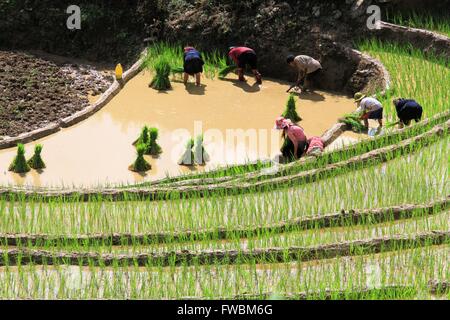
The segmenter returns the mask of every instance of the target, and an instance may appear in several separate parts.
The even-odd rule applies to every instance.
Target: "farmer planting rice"
[[[250,48],[244,47],[230,47],[229,56],[235,63],[238,67],[237,72],[239,77],[239,81],[246,81],[244,74],[244,70],[248,64],[250,67],[255,77],[257,83],[260,84],[262,83],[262,77],[257,68],[257,56],[254,50]]]
[[[295,57],[294,55],[289,55],[287,58],[287,62],[291,67],[295,68],[298,74],[296,84],[290,87],[287,92],[290,92],[293,88],[297,87],[303,90],[313,90],[317,83],[317,77],[322,69],[320,62],[309,56],[303,55],[299,55]]]
[[[321,137],[314,136],[307,140],[307,148],[306,155],[309,156],[320,156],[322,153],[324,149],[324,143]]]
[[[203,73],[203,68],[204,62],[199,51],[198,51],[193,47],[188,46],[184,48],[184,83],[186,86],[189,76],[195,77],[197,87],[201,85],[201,73]]]
[[[392,101],[396,109],[397,115],[399,119],[399,125],[402,129],[404,125],[408,126],[410,124],[411,120],[415,120],[415,122],[419,122],[422,117],[423,110],[422,106],[412,99],[397,98]]]
[[[361,114],[360,119],[364,121],[364,125],[368,130],[369,126],[368,120],[371,119],[379,121],[379,129],[381,129],[383,125],[382,118],[383,120],[383,107],[381,103],[376,99],[371,97],[367,97],[362,93],[359,92],[354,95],[354,99],[358,106],[356,112]]]
[[[290,141],[292,144],[288,143],[282,150],[283,156],[288,157],[292,156],[296,159],[299,159],[303,154],[307,146],[307,140],[303,129],[299,126],[292,123],[292,121],[283,117],[276,118],[275,129],[279,130],[283,130],[283,138]]]

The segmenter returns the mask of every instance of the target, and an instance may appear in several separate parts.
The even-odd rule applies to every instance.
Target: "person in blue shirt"
[[[188,46],[184,48],[184,83],[186,86],[189,76],[194,76],[196,80],[196,85],[200,87],[201,81],[201,75],[203,72],[203,68],[204,62],[199,51],[198,51],[193,47]]]
[[[400,120],[399,123],[399,127],[402,128],[406,125],[407,127],[411,122],[411,120],[415,120],[415,122],[419,122],[422,118],[423,110],[422,106],[412,99],[397,98],[392,101],[396,109],[397,115]]]

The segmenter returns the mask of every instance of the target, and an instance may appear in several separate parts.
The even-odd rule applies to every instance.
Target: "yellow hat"
[[[366,95],[362,94],[364,93],[358,92],[354,95],[354,98],[355,102],[359,102],[360,101],[366,97]]]

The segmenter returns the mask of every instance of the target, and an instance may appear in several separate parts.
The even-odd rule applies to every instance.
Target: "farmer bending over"
[[[409,99],[400,98],[392,100],[396,109],[397,115],[400,120],[399,123],[399,127],[403,129],[404,125],[408,126],[410,124],[411,120],[415,120],[415,122],[419,122],[422,117],[423,110],[422,106],[418,104],[415,100]]]
[[[257,56],[254,50],[250,48],[244,47],[230,47],[229,56],[235,63],[238,68],[237,70],[240,81],[246,81],[244,74],[244,70],[248,64],[250,67],[255,77],[257,83],[260,84],[262,83],[262,77],[257,68]]]
[[[381,103],[376,99],[371,97],[367,97],[362,93],[359,92],[355,94],[354,99],[358,106],[356,112],[361,113],[360,120],[364,120],[364,124],[367,130],[369,127],[368,119],[378,120],[379,124],[379,129],[381,129],[383,125],[383,107]]]
[[[313,90],[313,88],[317,83],[317,77],[322,69],[320,62],[309,56],[303,55],[299,55],[295,58],[292,54],[287,57],[287,63],[292,67],[296,69],[298,74],[297,81],[295,85],[289,88],[288,92],[295,87],[300,87],[303,91],[308,89]]]
[[[203,72],[203,68],[204,62],[199,51],[192,47],[184,47],[184,83],[186,86],[189,76],[194,76],[196,80],[196,85],[200,87],[201,81],[201,73]]]
[[[279,130],[283,130],[283,139],[289,139],[293,146],[293,150],[294,151],[290,150],[290,154],[294,156],[298,160],[303,154],[307,146],[307,141],[306,137],[302,128],[292,123],[292,121],[283,117],[276,118],[275,129]],[[283,155],[286,155],[287,150],[282,150]]]
[[[322,139],[322,138],[315,136],[307,140],[307,148],[306,155],[309,156],[314,156],[316,157],[321,155],[324,149],[324,143]]]

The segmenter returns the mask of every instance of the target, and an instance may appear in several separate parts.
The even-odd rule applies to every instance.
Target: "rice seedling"
[[[367,131],[365,127],[361,122],[360,118],[360,114],[356,113],[345,114],[341,119],[340,117],[339,122],[341,122],[347,124],[352,130],[353,131],[358,133],[362,132]]]
[[[146,150],[146,145],[142,144],[138,144],[136,147],[137,154],[137,158],[134,163],[130,165],[129,170],[137,172],[145,172],[151,169],[151,165],[144,159],[144,155]]]
[[[246,299],[265,299],[269,296],[280,296],[295,299],[379,299],[407,298],[433,299],[433,283],[445,282],[449,273],[447,265],[448,253],[441,248],[419,248],[393,253],[385,253],[357,256],[351,259],[340,258],[324,261],[320,264],[307,262],[279,263],[259,265],[253,262],[243,265],[222,266],[218,265],[202,265],[171,267],[164,268],[158,265],[150,265],[140,268],[129,266],[96,267],[34,266],[10,267],[0,274],[0,279],[3,284],[0,295],[5,298],[25,298],[64,299],[149,299],[188,298],[217,299],[218,297],[232,299]]]
[[[149,137],[149,140],[146,152],[146,154],[150,154],[151,155],[156,156],[162,153],[162,149],[157,142],[158,136],[159,135],[158,130],[157,128],[150,128],[148,133]]]
[[[173,72],[171,73],[175,75],[176,74],[180,74],[184,73],[184,68],[182,67],[172,67],[171,72]]]
[[[175,75],[180,74],[184,72],[184,68],[179,66],[183,63],[183,46],[176,44],[171,44],[160,42],[149,47],[143,64],[144,68],[152,72],[156,72],[156,64],[159,58],[165,59],[171,67],[171,73]],[[216,51],[211,51],[209,52],[202,53],[202,57],[205,63],[203,67],[205,75],[210,78],[214,78],[219,70],[227,66],[227,61],[224,55]]]
[[[194,151],[195,163],[202,165],[209,161],[210,159],[209,155],[206,151],[203,144],[203,135],[198,135],[195,141]]]
[[[46,167],[46,166],[41,156],[42,148],[43,148],[42,145],[38,144],[35,146],[34,155],[27,162],[30,167],[36,170],[43,169]]]
[[[289,119],[293,122],[296,123],[300,121],[302,121],[302,119],[298,114],[296,110],[296,105],[295,96],[292,94],[290,94],[286,105],[286,108],[282,115],[284,118]]]
[[[133,141],[133,145],[143,144],[144,145],[148,145],[149,143],[149,128],[148,126],[144,126],[141,131],[139,138],[134,142]]]
[[[237,68],[237,66],[233,65],[228,65],[230,66],[225,66],[220,69],[218,75],[219,73],[219,78],[224,78],[230,73],[234,72]]]
[[[15,157],[9,167],[9,171],[12,171],[16,173],[25,173],[29,171],[30,171],[30,167],[27,162],[25,158],[25,148],[23,144],[18,144],[17,147],[17,153]]]
[[[191,138],[187,141],[186,145],[186,149],[182,156],[180,158],[178,162],[179,165],[191,166],[194,165],[195,161],[195,157],[194,153],[192,149],[193,149],[195,143],[193,138]]]
[[[154,89],[159,90],[167,90],[171,88],[171,85],[169,77],[171,72],[171,67],[169,62],[166,58],[162,57],[160,57],[155,64],[154,69],[155,67],[155,72],[156,72],[152,80],[149,85],[151,87]]]

